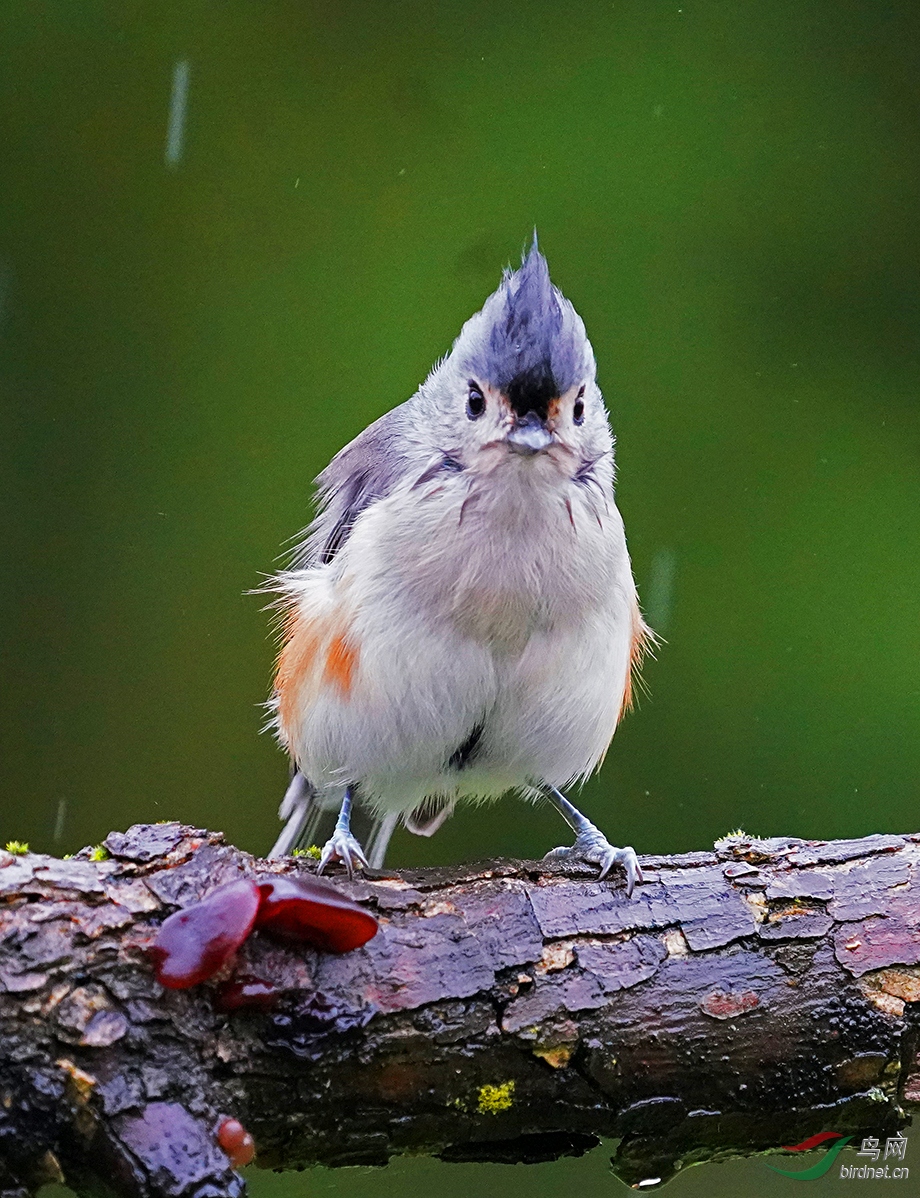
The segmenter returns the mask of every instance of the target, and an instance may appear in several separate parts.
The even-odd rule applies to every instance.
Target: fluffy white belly
[[[427,796],[488,798],[541,781],[561,786],[592,771],[607,749],[624,699],[634,632],[635,592],[619,515],[612,503],[599,520],[591,501],[566,505],[541,484],[532,500],[509,511],[501,495],[460,508],[463,495],[440,492],[406,518],[406,496],[397,493],[362,515],[334,566],[311,569],[289,581],[293,612],[287,647],[291,682],[279,702],[279,729],[305,776],[332,800],[346,783],[357,783],[364,801],[383,810],[411,811]]]

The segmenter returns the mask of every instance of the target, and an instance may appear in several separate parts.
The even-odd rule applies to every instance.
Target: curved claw
[[[350,879],[354,877],[355,869],[361,866],[369,868],[369,863],[360,844],[352,834],[336,828],[333,834],[323,847],[317,871],[321,875],[329,863],[335,860],[341,861]]]
[[[631,898],[636,884],[643,882],[643,877],[636,853],[632,847],[617,848],[609,843],[604,835],[596,827],[592,827],[578,834],[574,846],[568,847],[557,847],[546,854],[544,860],[579,860],[600,866],[598,880],[605,878],[614,864],[618,864],[623,867],[626,877],[626,895]]]

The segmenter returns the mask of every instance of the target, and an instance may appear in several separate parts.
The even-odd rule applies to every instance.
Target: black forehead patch
[[[559,395],[560,391],[548,363],[541,363],[536,367],[516,375],[504,389],[512,409],[520,418],[532,411],[542,420],[547,419],[550,402]]]
[[[570,307],[551,282],[547,263],[534,242],[520,269],[506,274],[498,291],[490,298],[484,310],[489,322],[476,365],[485,380],[507,393],[516,411],[519,403],[528,402],[530,410],[569,389],[576,381],[576,375],[583,366],[585,344],[580,322],[564,309]],[[529,402],[526,396],[533,396],[534,402]]]

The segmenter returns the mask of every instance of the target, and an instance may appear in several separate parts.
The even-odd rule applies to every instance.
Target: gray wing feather
[[[402,479],[409,465],[406,449],[411,443],[405,434],[407,401],[380,417],[340,451],[318,477],[318,511],[303,540],[293,553],[292,568],[301,569],[331,561],[345,543],[358,516],[373,503],[386,497]]]

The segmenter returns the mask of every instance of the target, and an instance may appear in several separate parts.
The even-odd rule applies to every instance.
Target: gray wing
[[[292,568],[301,569],[331,561],[346,541],[357,518],[368,506],[385,497],[397,486],[410,465],[408,450],[413,442],[405,434],[408,401],[380,417],[340,451],[317,478],[317,515],[292,556]]]
[[[296,570],[330,562],[345,543],[358,516],[373,503],[386,497],[398,484],[412,463],[406,449],[413,444],[405,435],[407,401],[375,421],[337,454],[318,478],[317,514],[292,556],[291,568]],[[268,856],[275,857],[286,855],[299,845],[311,843],[317,837],[324,815],[329,815],[318,802],[312,784],[295,768],[278,815],[286,824]],[[376,869],[381,866],[396,819],[373,820],[368,845],[371,863]]]

